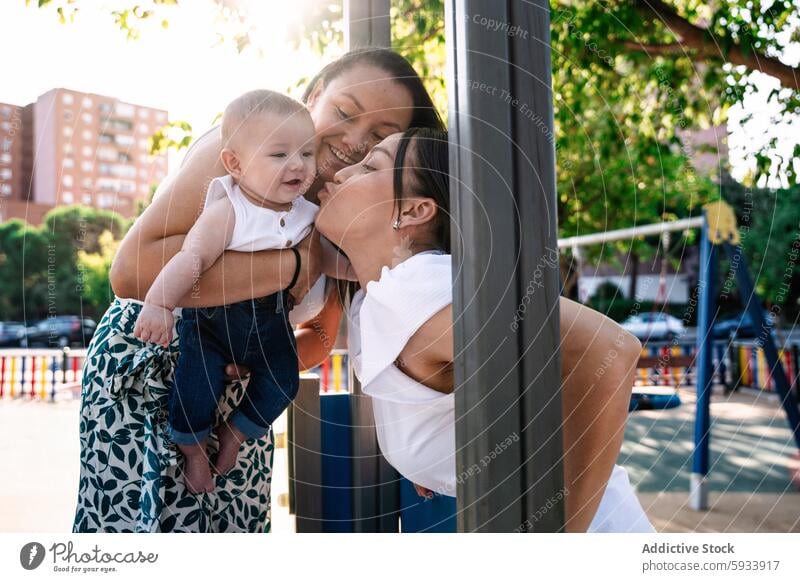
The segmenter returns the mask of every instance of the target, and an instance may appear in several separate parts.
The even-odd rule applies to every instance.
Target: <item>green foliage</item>
[[[787,190],[753,189],[733,182],[724,185],[724,198],[734,207],[740,232],[742,249],[752,277],[757,281],[756,290],[762,300],[783,310],[787,320],[793,319],[800,310],[800,203],[800,187],[796,186]],[[722,263],[720,270],[724,277],[728,271],[729,262],[726,258]],[[732,291],[736,294],[734,283]]]
[[[73,314],[100,315],[108,305],[108,272],[116,241],[120,240],[128,228],[128,222],[116,213],[79,206],[58,207],[47,214],[42,225],[37,228],[20,220],[11,220],[0,224],[0,320],[36,319],[52,314]]]

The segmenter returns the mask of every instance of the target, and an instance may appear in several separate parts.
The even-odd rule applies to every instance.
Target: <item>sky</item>
[[[208,128],[230,100],[247,90],[262,88],[284,91],[302,77],[313,75],[321,65],[321,58],[306,49],[297,50],[286,42],[286,19],[297,18],[300,2],[268,0],[245,0],[253,20],[259,23],[258,45],[264,50],[263,58],[254,47],[239,53],[232,44],[217,46],[216,31],[226,31],[226,24],[218,22],[219,10],[211,0],[194,0],[184,3],[173,12],[166,12],[170,25],[164,31],[158,19],[144,27],[138,40],[127,40],[110,15],[114,3],[102,0],[84,0],[78,4],[87,7],[77,13],[74,23],[60,24],[55,10],[25,6],[24,0],[4,0],[0,6],[0,52],[3,56],[0,102],[24,106],[52,88],[61,87],[116,97],[124,101],[168,110],[170,119],[189,121],[196,136]],[[170,156],[170,169],[175,168],[182,154]]]

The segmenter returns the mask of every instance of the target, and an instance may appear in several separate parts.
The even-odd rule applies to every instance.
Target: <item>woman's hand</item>
[[[296,283],[289,292],[294,300],[294,305],[299,304],[321,275],[322,259],[322,249],[320,239],[320,233],[316,228],[312,227],[311,233],[296,246],[301,258],[301,268]]]
[[[240,380],[250,374],[250,371],[248,367],[243,365],[238,365],[234,363],[226,364],[225,371],[225,378],[227,381]]]
[[[432,499],[434,494],[433,491],[418,484],[414,484],[414,487],[418,495],[427,499]]]

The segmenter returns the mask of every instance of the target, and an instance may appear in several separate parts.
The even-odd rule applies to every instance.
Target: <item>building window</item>
[[[146,152],[149,152],[149,140],[147,139],[140,139],[139,142],[139,147]]]
[[[82,101],[82,106],[84,109],[88,109],[92,107],[93,103],[92,99],[90,97],[86,96],[85,96]]]
[[[93,182],[91,178],[84,178],[82,181],[82,187],[86,189],[91,189],[93,186]]]
[[[93,163],[90,161],[82,161],[81,166],[82,171],[87,173],[93,171]]]
[[[6,180],[10,180],[12,176],[12,170],[8,168],[4,168],[0,169],[0,179]]]
[[[93,116],[90,114],[92,113],[84,112],[81,117],[84,123],[89,124],[93,123]]]
[[[86,157],[92,157],[93,155],[93,148],[89,146],[83,146],[82,151],[83,156]]]
[[[8,132],[10,131],[11,125],[9,122],[5,121],[1,123],[0,122],[0,127],[3,131]]]
[[[66,137],[71,137],[73,133],[73,131],[71,127],[67,126],[63,128],[63,135]]]
[[[72,192],[63,192],[61,195],[62,203],[65,204],[72,204],[74,200],[74,198]]]
[[[113,142],[113,136],[109,134],[103,133],[101,133],[98,138],[99,143],[104,144],[108,144]]]
[[[150,134],[150,128],[148,125],[144,124],[140,124],[138,128],[139,132],[143,134],[148,135]]]
[[[8,106],[3,106],[0,110],[1,113],[2,111],[2,116],[5,118],[9,118],[11,115],[11,108]]]
[[[11,163],[11,155],[7,153],[2,153],[4,154],[0,154],[0,163],[9,164]]]
[[[121,181],[119,185],[119,192],[121,193],[130,194],[135,193],[136,189],[136,183],[134,182]]]
[[[63,115],[65,123],[66,122],[72,122],[74,117],[73,112],[70,110],[64,110]]]
[[[66,105],[71,105],[74,101],[73,95],[69,93],[63,93],[62,96],[62,102]]]
[[[73,145],[70,143],[66,143],[63,148],[63,151],[65,155],[71,155],[73,152]]]
[[[2,144],[2,151],[5,152],[10,152],[13,142],[11,138],[7,137],[3,139]]]
[[[92,201],[92,195],[88,193],[84,193],[82,197],[82,200],[83,204],[87,205],[91,205]]]
[[[92,139],[93,137],[93,132],[87,129],[84,129],[82,133],[83,139],[88,141]]]
[[[0,195],[5,196],[9,196],[12,194],[12,190],[10,185],[8,184],[0,184]]]
[[[73,177],[70,175],[64,175],[62,178],[62,182],[63,186],[68,187],[72,187],[74,182]]]
[[[116,135],[115,140],[118,145],[124,147],[130,147],[135,143],[133,137],[125,135]]]
[[[134,106],[127,104],[119,102],[115,104],[114,113],[122,117],[130,118],[134,117],[135,111]]]
[[[70,169],[74,167],[74,160],[71,158],[65,158],[62,164],[63,168]]]
[[[148,119],[149,117],[149,110],[144,108],[142,108],[138,110],[138,114],[140,119]]]
[[[158,122],[163,123],[165,123],[167,119],[167,114],[164,112],[158,112],[157,114],[157,118]]]

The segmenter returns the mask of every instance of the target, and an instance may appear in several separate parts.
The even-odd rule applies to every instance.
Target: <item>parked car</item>
[[[712,328],[712,333],[714,338],[754,338],[760,335],[760,328],[757,330],[749,312],[743,312],[735,316],[717,321]],[[766,323],[770,326],[774,326],[774,316],[770,311],[762,310]]]
[[[656,339],[672,340],[674,337],[682,335],[685,331],[685,327],[680,319],[665,313],[655,312],[657,313],[642,313],[631,316],[621,323],[621,326],[641,340]]]
[[[0,322],[0,347],[16,347],[20,346],[21,336],[23,335],[25,328],[23,323],[10,321],[8,322]]]
[[[90,341],[96,328],[96,324],[93,320],[76,316],[58,316],[47,318],[24,330],[20,343],[21,347],[86,347]]]

